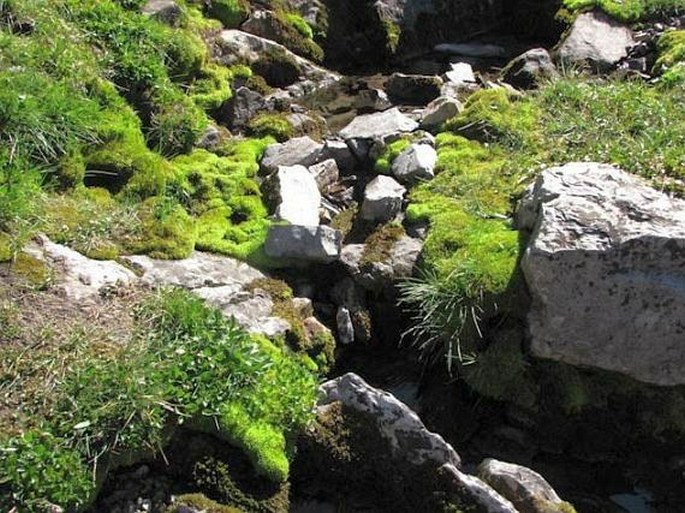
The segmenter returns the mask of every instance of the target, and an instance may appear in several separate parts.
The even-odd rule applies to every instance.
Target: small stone
[[[339,179],[340,173],[337,163],[334,159],[327,159],[327,160],[309,167],[309,171],[314,178],[320,191],[324,192],[331,186],[337,183]]]
[[[502,72],[502,80],[507,83],[515,87],[522,89],[530,89],[536,87],[539,82],[556,78],[560,75],[559,74],[548,51],[543,48],[539,48],[530,50],[515,58],[506,66]]]
[[[342,242],[342,234],[338,231],[326,226],[302,226],[291,225],[287,226],[271,226],[265,245],[265,253],[271,258],[287,259],[297,262],[306,263],[310,262],[319,263],[329,263],[339,259]]]
[[[392,165],[392,173],[401,184],[413,184],[419,181],[434,179],[434,169],[437,162],[437,152],[432,146],[425,144],[412,144],[395,159]]]
[[[370,182],[366,187],[364,194],[364,198],[360,213],[361,218],[367,221],[376,222],[383,222],[391,220],[401,211],[403,199],[407,190],[394,179],[388,176],[380,175]]]
[[[319,222],[319,209],[321,205],[321,195],[315,178],[305,166],[297,165],[293,166],[279,166],[278,170],[267,178],[262,185],[265,199],[272,206],[276,220],[286,221],[291,224],[307,226],[317,226]]]
[[[422,113],[421,128],[428,129],[440,127],[443,123],[459,114],[463,108],[460,102],[451,97],[441,96],[440,97],[431,102]]]
[[[341,306],[337,309],[336,320],[338,335],[341,344],[346,345],[352,344],[355,339],[354,329],[350,312],[347,308]]]

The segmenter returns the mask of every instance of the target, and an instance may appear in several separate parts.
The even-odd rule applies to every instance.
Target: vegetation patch
[[[682,0],[564,0],[564,6],[571,11],[575,11],[595,8],[599,8],[614,18],[624,22],[633,22],[665,15],[676,13],[682,11],[685,7]]]
[[[365,245],[359,264],[361,266],[368,265],[379,262],[386,262],[390,260],[392,250],[396,242],[400,240],[405,234],[403,227],[397,224],[390,223],[381,226],[368,236],[364,243]]]
[[[376,172],[380,174],[391,174],[392,165],[395,159],[405,150],[411,145],[411,141],[408,137],[403,137],[391,143],[384,147],[381,153],[376,160],[374,167]]]
[[[655,65],[654,71],[662,75],[661,79],[668,85],[675,85],[685,83],[685,30],[679,30],[665,33],[659,40],[658,43],[659,56]]]
[[[23,511],[39,511],[41,501],[58,502],[65,508],[82,509],[92,497],[107,471],[120,463],[133,464],[147,454],[157,453],[168,443],[173,433],[181,423],[213,434],[244,450],[256,473],[278,483],[287,479],[289,447],[294,434],[308,422],[316,396],[316,381],[299,356],[260,337],[253,337],[237,328],[218,312],[180,289],[157,292],[144,301],[137,302],[135,318],[126,343],[113,346],[84,335],[66,345],[67,340],[27,359],[19,339],[15,350],[3,351],[0,367],[3,389],[1,414],[0,457],[3,493],[0,502],[5,510],[17,506]],[[26,461],[43,462],[26,471]],[[49,466],[48,479],[40,479],[42,470]],[[21,410],[6,407],[17,401]],[[21,335],[31,340],[32,332]]]
[[[257,116],[251,120],[248,125],[248,131],[251,136],[260,138],[267,137],[272,137],[279,142],[284,142],[293,137],[294,132],[294,128],[292,124],[285,113],[265,113]]]

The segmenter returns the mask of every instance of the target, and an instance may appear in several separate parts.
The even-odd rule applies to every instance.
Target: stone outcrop
[[[619,23],[599,10],[578,15],[567,36],[558,48],[558,57],[562,64],[567,67],[580,66],[589,66],[593,71],[604,72],[611,70],[622,59],[628,56],[628,48],[634,44],[632,32],[629,28]]]
[[[592,163],[573,163],[544,171],[523,202],[519,214],[519,226],[533,231],[522,260],[522,266],[533,300],[528,318],[532,353],[538,357],[618,372],[642,381],[659,385],[685,385],[685,201],[671,198],[651,188],[640,179],[611,166]]]
[[[425,105],[439,96],[443,82],[441,78],[436,76],[416,75],[410,75],[399,73],[394,73],[388,81],[386,88],[389,97],[396,103],[403,103],[413,105]]]
[[[58,288],[67,299],[76,301],[99,295],[105,288],[132,284],[137,278],[134,273],[117,262],[93,260],[63,245],[54,243],[47,238],[40,236],[35,243],[28,244],[24,249],[26,253],[43,262],[55,272],[53,288]]]

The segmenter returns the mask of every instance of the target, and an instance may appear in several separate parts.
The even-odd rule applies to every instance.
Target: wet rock
[[[60,290],[68,300],[79,300],[98,295],[102,291],[111,287],[124,286],[135,282],[137,278],[134,273],[117,262],[93,260],[65,246],[50,241],[47,237],[42,236],[24,248],[24,252],[46,264],[55,274],[54,282],[52,287]]]
[[[392,173],[399,182],[403,184],[413,184],[419,181],[429,180],[434,178],[434,169],[437,162],[437,152],[431,145],[425,144],[412,144],[394,160],[391,169]]]
[[[383,222],[391,220],[401,211],[403,199],[407,190],[394,179],[388,176],[380,175],[370,182],[366,187],[364,194],[364,198],[360,212],[361,218],[367,221],[376,222]]]
[[[340,176],[340,172],[337,163],[334,159],[327,159],[320,163],[309,167],[309,172],[314,178],[319,189],[322,193],[328,190],[328,188],[337,183]]]
[[[422,114],[421,125],[421,129],[431,129],[440,127],[443,123],[457,115],[462,109],[461,103],[453,97],[442,96],[430,102]]]
[[[482,58],[499,58],[506,57],[507,53],[505,48],[498,45],[476,42],[470,42],[468,43],[458,43],[452,44],[448,43],[436,45],[434,51],[445,54],[455,56]]]
[[[265,245],[265,252],[270,258],[285,259],[303,263],[329,263],[339,259],[342,241],[342,233],[327,226],[302,226],[290,225],[288,226],[271,226]]]
[[[338,134],[345,140],[352,139],[379,139],[383,140],[416,130],[418,127],[418,123],[400,112],[399,108],[393,108],[383,112],[358,116]]]
[[[408,75],[400,73],[393,73],[385,87],[389,96],[395,103],[405,103],[413,105],[425,105],[440,96],[440,92],[443,82],[441,78],[436,76],[416,75]]]
[[[320,161],[323,144],[315,141],[307,136],[291,139],[284,143],[276,144],[268,147],[264,153],[261,163],[262,169],[269,173],[276,172],[280,166],[310,166]]]
[[[179,26],[182,13],[180,6],[173,0],[148,0],[146,4],[142,7],[142,14],[152,17],[161,22],[175,27]]]
[[[320,408],[338,401],[345,406],[360,412],[368,413],[374,416],[380,433],[389,443],[395,457],[402,459],[414,465],[421,465],[428,463],[438,465],[449,464],[459,468],[461,461],[459,455],[440,435],[430,432],[421,421],[416,413],[389,393],[372,387],[356,374],[349,373],[334,380],[326,382],[321,386],[322,398],[319,403]]]
[[[633,36],[631,30],[600,11],[596,10],[591,12],[583,13],[576,18],[567,36],[558,48],[558,57],[562,64],[568,67],[587,65],[594,71],[602,73],[612,70],[617,63],[628,55],[628,48],[634,44]]]
[[[355,332],[351,315],[349,309],[342,306],[338,308],[336,316],[336,322],[339,341],[344,345],[348,345],[354,342],[355,338]]]
[[[573,163],[545,170],[536,182],[534,190],[524,201],[524,222],[518,225],[533,231],[522,260],[522,267],[533,301],[528,318],[532,353],[537,357],[618,372],[646,382],[665,386],[685,384],[685,201],[671,198],[649,187],[644,181],[612,166],[593,163]]]
[[[279,166],[277,171],[271,175],[264,181],[262,188],[266,201],[271,207],[277,220],[284,221],[294,225],[315,226],[319,225],[319,211],[321,204],[321,195],[315,177],[303,166],[298,165],[294,166]]]
[[[501,75],[503,81],[515,87],[522,89],[530,89],[535,87],[541,81],[557,78],[559,74],[548,51],[542,48],[539,48],[530,50],[515,58],[504,69]]]
[[[504,497],[511,501],[520,513],[561,513],[563,502],[552,487],[541,475],[526,467],[493,459],[486,459],[478,466],[478,476]]]

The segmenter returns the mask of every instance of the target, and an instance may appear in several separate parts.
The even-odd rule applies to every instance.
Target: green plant
[[[286,114],[280,113],[271,114],[265,113],[257,116],[251,120],[248,125],[248,130],[251,136],[261,138],[269,136],[280,142],[284,142],[292,138],[294,129],[292,123],[288,119]]]
[[[409,138],[401,138],[389,144],[384,147],[381,153],[376,160],[374,167],[376,172],[380,174],[390,174],[392,165],[395,159],[405,150],[410,146],[411,142]]]
[[[564,6],[568,9],[572,11],[582,10],[597,7],[601,9],[611,16],[621,21],[628,22],[633,22],[657,16],[680,12],[685,8],[682,0],[564,0]]]
[[[250,12],[250,8],[249,3],[245,0],[212,0],[208,3],[207,11],[209,15],[218,19],[227,28],[236,28],[246,20]]]
[[[304,18],[298,14],[290,12],[284,15],[286,20],[288,24],[295,28],[304,38],[309,39],[314,39],[313,31],[311,27]]]

